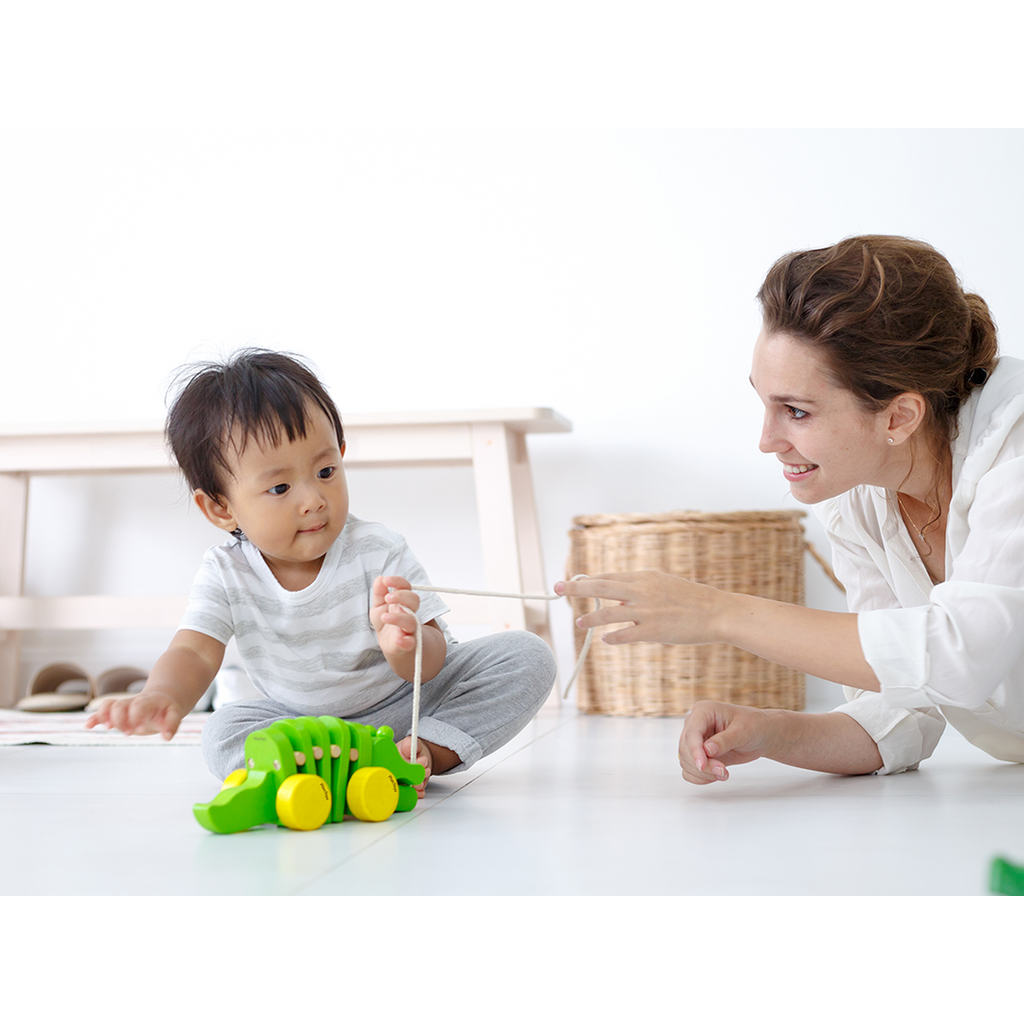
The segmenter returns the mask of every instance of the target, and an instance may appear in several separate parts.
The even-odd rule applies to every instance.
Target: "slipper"
[[[90,701],[94,691],[93,680],[80,666],[70,663],[57,663],[45,667],[37,672],[30,685],[29,694],[15,705],[17,710],[37,712],[82,711]]]
[[[105,671],[98,676],[94,688],[95,695],[84,710],[93,711],[98,706],[101,700],[110,698],[121,699],[138,694],[144,686],[149,674],[147,671],[132,667],[117,667]]]

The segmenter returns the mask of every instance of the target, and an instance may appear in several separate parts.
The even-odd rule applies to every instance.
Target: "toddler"
[[[328,715],[394,729],[402,755],[409,759],[416,618],[422,623],[422,690],[417,754],[428,775],[464,769],[507,742],[535,716],[553,685],[556,663],[547,645],[532,633],[505,632],[458,644],[440,617],[448,609],[436,593],[416,594],[410,586],[429,581],[400,534],[351,515],[343,459],[346,441],[337,408],[317,377],[298,358],[251,348],[226,361],[192,367],[170,408],[166,430],[169,445],[205,518],[231,536],[208,551],[196,577],[181,626],[137,696],[102,702],[86,725],[102,724],[130,734],[159,733],[168,740],[207,689],[221,666],[227,642],[234,636],[248,676],[263,698],[220,706],[204,727],[201,744],[209,767],[220,779],[241,766],[247,734],[287,717]]]

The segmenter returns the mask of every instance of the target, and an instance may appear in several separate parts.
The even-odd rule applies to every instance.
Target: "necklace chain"
[[[925,540],[925,532],[932,523],[926,523],[923,528],[919,528],[910,515],[897,491],[897,499],[899,506],[903,513],[906,519],[913,528],[922,542]]]

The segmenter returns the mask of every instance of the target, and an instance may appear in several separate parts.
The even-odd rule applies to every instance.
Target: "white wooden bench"
[[[0,707],[10,707],[19,695],[20,631],[35,629],[99,629],[133,627],[175,628],[185,606],[185,595],[151,596],[92,595],[36,598],[23,595],[30,478],[40,475],[172,471],[159,423],[45,427],[0,427]],[[527,433],[571,431],[571,423],[552,409],[529,408],[508,410],[348,415],[344,420],[347,446],[345,466],[382,467],[471,465],[474,470],[486,589],[514,593],[543,593],[547,591],[526,441]],[[493,630],[530,629],[550,642],[547,603],[445,595],[452,623],[483,623]]]

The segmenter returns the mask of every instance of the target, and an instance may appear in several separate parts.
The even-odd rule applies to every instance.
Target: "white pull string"
[[[417,617],[415,627],[415,639],[416,643],[414,662],[413,697],[410,761],[415,763],[418,747],[418,725],[420,710],[420,695],[422,680],[422,625]],[[416,591],[486,597],[552,601],[559,600],[562,595],[550,594],[535,595],[463,589],[412,584],[410,588]],[[595,626],[587,630],[580,654],[570,678],[565,687],[563,699],[567,698],[570,690],[581,670],[590,648]],[[577,574],[572,580],[586,578],[586,574]],[[600,599],[595,598],[596,608],[602,607]]]

